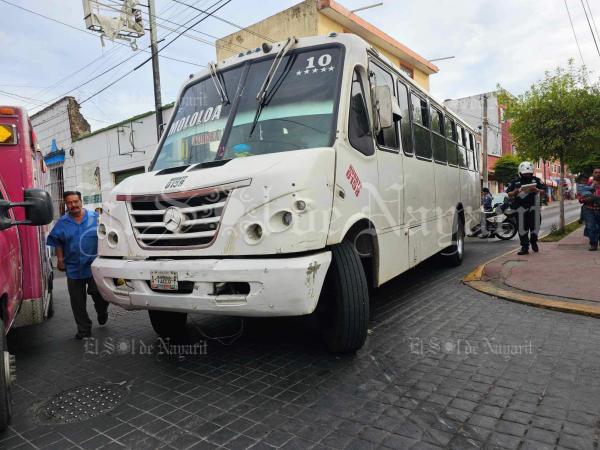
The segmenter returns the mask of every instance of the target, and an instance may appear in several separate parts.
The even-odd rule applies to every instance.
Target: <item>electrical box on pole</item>
[[[128,41],[134,51],[138,50],[136,39],[142,37],[145,33],[142,13],[139,7],[139,0],[121,0],[122,4],[118,0],[113,0],[109,3],[101,0],[83,0],[84,19],[88,30],[99,32],[102,44],[104,47],[104,38],[114,41],[116,39]],[[156,113],[157,135],[159,140],[162,130],[163,122],[157,40],[156,23],[155,0],[148,0],[149,25],[152,62],[155,109]]]

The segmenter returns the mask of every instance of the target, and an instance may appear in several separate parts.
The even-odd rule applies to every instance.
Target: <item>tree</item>
[[[506,185],[511,181],[518,176],[518,167],[521,161],[521,160],[517,155],[508,154],[503,156],[496,160],[494,167],[494,178],[498,181]]]
[[[511,120],[510,131],[516,143],[519,156],[534,161],[541,160],[560,161],[560,185],[564,187],[564,173],[565,163],[574,168],[582,164],[593,153],[597,153],[600,145],[600,86],[598,82],[590,83],[588,70],[584,67],[576,67],[571,59],[566,69],[559,67],[552,73],[546,71],[544,79],[532,85],[528,91],[517,97],[512,96],[502,89],[498,100],[507,107],[507,118]],[[560,194],[560,231],[564,230],[565,223],[564,214],[564,196]]]

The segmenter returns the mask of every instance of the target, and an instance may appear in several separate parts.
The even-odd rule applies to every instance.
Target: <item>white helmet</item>
[[[524,161],[519,164],[518,170],[519,174],[527,174],[525,173],[533,174],[534,171],[532,163],[528,161]]]

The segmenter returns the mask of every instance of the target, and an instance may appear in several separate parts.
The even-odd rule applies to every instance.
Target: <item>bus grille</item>
[[[229,191],[214,191],[204,195],[193,195],[189,197],[167,198],[158,195],[154,198],[133,199],[129,202],[131,220],[137,240],[140,246],[148,248],[198,247],[209,246],[215,240],[220,224],[222,215],[229,195]]]

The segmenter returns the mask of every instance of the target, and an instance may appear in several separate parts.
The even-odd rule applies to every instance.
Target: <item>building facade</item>
[[[484,95],[487,95],[487,115],[488,119],[487,142],[487,158],[489,185],[490,191],[493,193],[503,192],[504,186],[494,178],[494,167],[497,160],[502,156],[508,154],[514,154],[516,150],[510,131],[510,122],[505,118],[504,107],[498,102],[498,92],[489,92],[457,99],[449,99],[444,102],[447,107],[454,111],[474,128],[482,131],[484,112]]]
[[[49,174],[46,189],[51,193],[54,203],[55,218],[64,213],[64,204],[62,200],[62,196],[66,186],[76,186],[75,166],[69,158],[69,153],[73,146],[73,141],[84,134],[90,132],[90,126],[80,112],[80,106],[74,97],[68,96],[59,100],[31,116],[31,120],[38,142],[39,146],[49,170]]]
[[[286,40],[289,36],[302,37],[320,35],[327,35],[333,32],[338,33],[353,33],[364,39],[417,82],[424,90],[429,90],[429,76],[438,72],[438,68],[426,59],[390,36],[333,0],[306,0],[250,26],[217,40],[217,60],[221,61],[246,50],[253,50],[260,47],[263,42]]]
[[[110,192],[114,186],[130,176],[147,171],[154,155],[157,143],[156,122],[154,111],[150,111],[82,136],[74,141],[68,158],[74,168],[74,177],[65,180],[65,190],[77,189],[81,191],[85,208],[94,209],[102,206],[102,202],[107,199]],[[163,118],[165,122],[169,120],[173,109],[173,104],[163,107]]]

